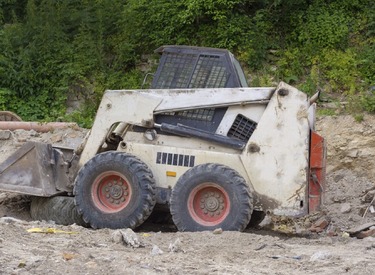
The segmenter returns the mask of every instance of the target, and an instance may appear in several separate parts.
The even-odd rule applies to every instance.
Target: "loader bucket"
[[[57,188],[58,184],[56,180],[61,179],[62,169],[56,166],[62,166],[56,153],[57,151],[49,144],[34,142],[27,142],[4,162],[0,164],[0,191],[5,191],[37,196],[47,197],[66,192],[60,188]]]

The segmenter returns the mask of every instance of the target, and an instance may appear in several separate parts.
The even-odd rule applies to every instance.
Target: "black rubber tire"
[[[156,202],[155,196],[156,192],[155,180],[151,171],[146,164],[134,156],[126,153],[108,151],[97,155],[87,162],[80,170],[76,179],[74,188],[75,200],[78,212],[82,214],[84,221],[88,223],[94,228],[109,228],[113,229],[124,228],[135,228],[143,223],[151,214]],[[116,209],[117,206],[113,202],[109,202],[112,198],[108,199],[102,194],[106,188],[107,195],[117,194],[115,190],[113,191],[109,180],[105,177],[116,177],[120,177],[121,189],[124,185],[131,195],[125,199],[125,202],[120,202],[122,208]],[[99,187],[102,182],[109,183],[103,187]],[[127,194],[124,188],[121,192]],[[98,181],[98,187],[95,186]]]
[[[256,227],[263,221],[266,216],[266,212],[262,211],[258,211],[254,210],[252,214],[251,219],[247,227],[247,228]]]
[[[83,221],[82,217],[78,212],[75,206],[74,199],[73,197],[61,196],[56,196],[48,198],[42,197],[34,197],[31,202],[30,209],[30,213],[31,217],[35,220],[54,221],[56,224],[67,225],[75,224],[83,226],[87,226],[87,224]]]
[[[190,169],[180,177],[172,191],[170,202],[170,207],[173,220],[179,231],[199,231],[212,230],[219,228],[228,231],[243,231],[249,223],[253,209],[252,196],[248,186],[243,177],[236,171],[226,166],[219,164],[208,163],[196,166]],[[194,201],[199,203],[201,208],[210,200],[203,202],[208,193],[212,196],[214,207],[218,203],[224,203],[229,206],[223,207],[225,214],[216,221],[210,223],[205,221],[204,213],[195,214],[204,210],[197,209],[196,213],[194,207]],[[210,187],[215,192],[208,192]],[[201,219],[196,217],[199,215],[204,217]],[[219,210],[216,215],[222,215]],[[217,209],[212,209],[212,211],[217,211]],[[219,202],[219,199],[225,198]]]

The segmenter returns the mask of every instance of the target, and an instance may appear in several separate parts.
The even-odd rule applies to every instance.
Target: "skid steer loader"
[[[301,216],[318,210],[321,204],[325,180],[325,140],[314,131],[315,109],[317,95],[310,98],[304,93],[282,82],[276,87],[248,88],[244,74],[238,62],[228,50],[182,46],[163,46],[156,51],[161,54],[160,63],[149,90],[107,90],[103,96],[92,128],[84,143],[77,149],[61,148],[42,143],[28,142],[0,166],[0,190],[16,192],[50,199],[36,200],[31,210],[51,217],[78,220],[82,217],[83,222],[94,228],[134,228],[142,224],[151,214],[156,204],[168,206],[174,222],[180,231],[199,231],[220,228],[224,230],[243,230],[248,224],[254,211],[269,212],[278,215]]]

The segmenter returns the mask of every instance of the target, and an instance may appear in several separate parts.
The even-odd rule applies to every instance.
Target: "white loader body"
[[[122,141],[116,150],[129,153],[138,157],[150,168],[154,176],[157,187],[173,189],[179,177],[192,167],[200,164],[211,163],[223,164],[236,170],[245,179],[255,196],[254,205],[255,209],[274,212],[275,214],[300,215],[307,213],[308,201],[309,138],[310,130],[308,118],[310,105],[307,95],[282,82],[277,88],[239,88],[168,90],[112,90],[105,93],[100,106],[90,135],[85,146],[80,159],[81,166],[94,156],[105,142],[112,125],[120,122],[142,127],[145,131],[132,131],[128,126],[122,134]],[[157,113],[168,113],[192,109],[209,108],[228,107],[225,114],[216,131],[216,135],[226,136],[235,119],[239,114],[257,123],[256,128],[243,149],[234,149],[224,145],[194,137],[188,137],[158,133],[150,140],[144,132],[157,126],[154,119]]]

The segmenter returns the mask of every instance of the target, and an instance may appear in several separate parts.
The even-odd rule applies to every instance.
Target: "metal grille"
[[[158,89],[161,88],[187,88],[189,84],[190,77],[193,71],[197,56],[193,54],[185,54],[167,53],[163,53],[166,57],[163,69],[160,74],[160,76],[154,88]]]
[[[157,164],[165,164],[177,166],[192,167],[194,167],[195,161],[195,155],[191,155],[175,154],[162,152],[157,152],[157,156],[156,161]]]
[[[205,55],[201,55],[199,58],[190,83],[190,88],[220,88],[225,87],[228,77],[226,72],[226,68],[223,61],[219,56]]]
[[[235,138],[246,142],[249,140],[257,125],[257,123],[251,120],[240,114],[238,114],[234,122],[227,135],[229,137]]]
[[[212,55],[202,55],[183,53],[185,54],[177,53],[172,53],[166,52],[162,54],[165,56],[164,64],[156,83],[151,87],[157,89],[162,88],[166,89],[171,88],[220,88],[225,87],[229,77],[223,57]]]
[[[167,115],[176,116],[182,117],[195,120],[205,121],[209,121],[209,122],[213,120],[213,118],[215,110],[214,108],[209,108],[205,109],[198,109],[182,111],[177,112],[173,112],[163,113],[163,115]]]

